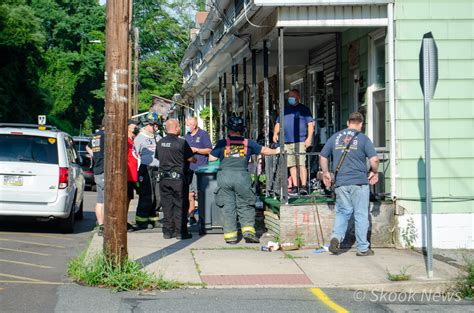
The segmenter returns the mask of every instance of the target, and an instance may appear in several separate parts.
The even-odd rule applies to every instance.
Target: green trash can
[[[199,219],[198,223],[199,233],[201,235],[208,233],[223,233],[223,219],[221,210],[215,203],[214,199],[215,195],[214,193],[217,187],[217,174],[219,167],[219,163],[210,163],[209,165],[201,166],[195,172],[197,179],[198,205]]]

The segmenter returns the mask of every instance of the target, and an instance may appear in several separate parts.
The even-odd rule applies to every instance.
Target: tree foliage
[[[46,114],[49,122],[75,135],[81,127],[85,134],[92,133],[95,125],[99,124],[103,114],[104,105],[105,33],[105,6],[101,6],[96,0],[3,0],[0,5],[0,122],[35,122],[38,114]],[[134,0],[133,25],[138,27],[140,32],[139,83],[139,105],[140,111],[148,110],[153,94],[170,98],[182,88],[182,73],[179,65],[188,44],[188,30],[193,24],[195,10],[202,9],[205,0]]]

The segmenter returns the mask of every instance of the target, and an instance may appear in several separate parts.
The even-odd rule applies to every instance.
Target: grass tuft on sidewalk
[[[163,290],[174,289],[182,287],[181,283],[174,281],[166,280],[161,277],[156,276],[143,270],[140,263],[127,259],[123,265],[119,266],[113,266],[111,262],[106,259],[102,252],[91,257],[86,258],[86,252],[84,252],[76,258],[72,259],[68,262],[68,273],[69,277],[79,284],[83,284],[89,286],[105,288],[110,288],[115,292],[137,290],[147,290],[158,289]]]

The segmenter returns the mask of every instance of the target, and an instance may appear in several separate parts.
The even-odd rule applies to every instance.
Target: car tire
[[[75,217],[74,208],[75,207],[72,207],[69,215],[67,218],[59,220],[59,228],[62,233],[73,233],[74,229],[74,225]],[[75,202],[75,200],[74,198],[73,205],[74,206]]]
[[[83,202],[85,201],[81,201],[81,203],[79,209],[75,214],[75,220],[83,220]]]

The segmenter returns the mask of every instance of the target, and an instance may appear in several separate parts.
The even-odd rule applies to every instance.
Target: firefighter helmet
[[[242,132],[245,128],[244,122],[242,118],[238,116],[235,115],[230,118],[230,119],[226,124],[225,126],[231,130],[239,132]]]

